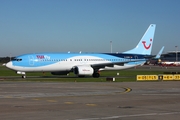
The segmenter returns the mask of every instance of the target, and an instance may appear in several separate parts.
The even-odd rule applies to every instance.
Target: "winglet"
[[[164,45],[159,52],[155,57],[155,59],[159,59],[164,49]]]
[[[131,50],[125,52],[123,53],[133,54],[137,54],[150,55],[152,50],[153,40],[154,42],[154,36],[156,25],[154,24],[150,24],[150,25],[145,33],[135,48]]]

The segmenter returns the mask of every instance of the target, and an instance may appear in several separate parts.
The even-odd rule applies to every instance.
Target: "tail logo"
[[[151,43],[147,46],[146,43],[146,41],[142,41],[142,42],[144,46],[144,48],[148,50],[151,46]],[[151,41],[152,43],[152,39],[150,39],[150,43]]]

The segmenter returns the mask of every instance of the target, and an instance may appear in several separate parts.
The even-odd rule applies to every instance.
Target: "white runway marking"
[[[100,120],[105,119],[103,120],[110,119],[124,118],[129,117],[137,117],[150,116],[154,116],[167,115],[180,114],[180,112],[170,112],[168,113],[152,113],[142,114],[128,115],[112,116],[108,117],[92,118],[77,119],[75,120],[99,120],[102,119]]]

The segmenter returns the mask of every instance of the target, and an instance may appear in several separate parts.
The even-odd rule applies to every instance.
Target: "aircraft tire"
[[[24,79],[27,77],[24,75],[21,77]]]
[[[94,73],[93,76],[95,78],[99,78],[100,76],[100,74],[98,73]]]

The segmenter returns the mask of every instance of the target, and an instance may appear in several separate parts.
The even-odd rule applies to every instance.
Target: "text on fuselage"
[[[36,55],[37,59],[50,59],[50,56],[44,55]]]

